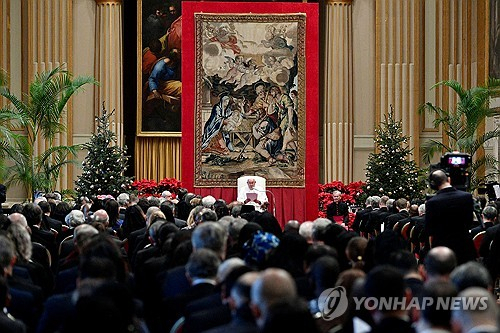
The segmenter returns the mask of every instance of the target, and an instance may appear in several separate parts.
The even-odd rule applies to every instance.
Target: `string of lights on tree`
[[[421,176],[424,171],[419,169],[412,157],[412,148],[409,147],[409,137],[403,135],[402,122],[394,119],[394,111],[391,105],[391,111],[385,116],[385,120],[380,123],[375,130],[375,142],[378,152],[369,154],[366,170],[366,179],[365,192],[369,195],[375,195],[379,196],[386,195],[394,199],[402,198],[413,199],[422,197],[425,183]]]
[[[89,142],[82,145],[82,149],[87,150],[87,155],[82,163],[82,173],[77,179],[75,189],[79,196],[93,197],[104,194],[111,195],[115,197],[126,190],[132,182],[132,178],[124,175],[124,173],[127,169],[129,156],[126,155],[127,150],[127,146],[122,147],[118,146],[116,136],[114,132],[110,130],[110,117],[114,114],[114,110],[108,113],[103,104],[102,111],[102,115],[95,118],[97,128]]]

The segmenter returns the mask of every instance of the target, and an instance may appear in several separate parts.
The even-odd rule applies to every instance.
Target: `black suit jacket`
[[[484,236],[481,244],[479,250],[479,255],[482,257],[487,258],[489,255],[490,249],[490,245],[493,240],[495,237],[496,232],[500,229],[500,225],[498,224],[487,229]]]
[[[391,214],[388,210],[388,208],[386,207],[381,207],[380,209],[374,210],[373,211],[369,213],[368,221],[366,227],[365,227],[367,232],[372,232],[376,230],[379,231],[381,230],[380,226],[386,217]]]
[[[426,203],[425,226],[426,233],[432,238],[432,247],[441,246],[447,246],[455,252],[459,264],[474,259],[476,255],[473,243],[469,233],[473,220],[473,199],[470,193],[458,190],[452,187],[448,187],[438,191],[435,196],[429,199]]]
[[[185,309],[187,305],[191,302],[204,297],[214,292],[215,286],[211,284],[207,283],[202,283],[191,286],[188,290],[171,298],[164,299],[164,313],[167,320],[167,326],[169,330],[176,320],[177,320],[184,315]]]
[[[359,232],[360,231],[361,223],[365,215],[369,214],[373,209],[371,206],[367,207],[367,208],[357,211],[356,214],[354,221],[352,225],[352,229],[357,232]]]
[[[409,212],[406,210],[402,210],[397,213],[387,216],[386,220],[385,229],[393,229],[394,225],[401,220],[405,219],[409,217]]]

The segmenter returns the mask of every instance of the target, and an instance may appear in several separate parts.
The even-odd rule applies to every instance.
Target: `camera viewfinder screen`
[[[465,165],[465,157],[453,156],[455,157],[450,157],[448,161],[449,165],[459,166],[460,165]]]

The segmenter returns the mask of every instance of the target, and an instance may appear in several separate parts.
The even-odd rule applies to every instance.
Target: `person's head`
[[[16,260],[15,249],[13,243],[7,236],[0,234],[0,267],[3,277],[11,276],[14,264]]]
[[[49,215],[51,211],[51,205],[46,201],[41,201],[37,203],[40,208],[41,208],[43,213],[47,215]]]
[[[24,262],[28,262],[31,258],[32,254],[32,246],[30,233],[28,232],[27,228],[18,223],[11,223],[7,229],[8,237],[12,240],[15,247],[16,255],[19,260]]]
[[[204,197],[203,197],[201,201],[202,206],[206,208],[210,208],[212,209],[216,201],[216,200],[213,196],[209,195]]]
[[[212,209],[208,208],[203,208],[195,217],[195,222],[197,225],[206,222],[215,222],[219,219],[218,218],[217,214]]]
[[[22,214],[25,216],[29,226],[31,227],[35,226],[39,226],[42,220],[42,213],[43,215],[41,208],[37,205],[32,203],[28,203],[23,206],[23,210]]]
[[[127,276],[127,269],[121,253],[116,243],[109,235],[98,233],[97,235],[91,236],[80,251],[79,271],[77,284],[88,278],[93,279],[101,279],[109,281],[115,281],[125,283]]]
[[[161,197],[166,200],[168,200],[172,199],[172,193],[170,191],[166,190],[161,193]]]
[[[304,332],[313,333],[320,332],[317,325],[310,312],[306,302],[302,299],[298,298],[294,300],[289,300],[289,299],[278,302],[270,306],[266,320],[260,332],[264,333],[285,332]]]
[[[403,299],[406,295],[407,292],[403,275],[399,270],[389,265],[379,265],[371,270],[366,277],[364,289],[366,296],[370,298],[380,299],[390,297],[399,299]],[[377,323],[381,321],[386,316],[392,313],[397,313],[405,310],[402,303],[400,308],[376,308],[371,312],[373,320]]]
[[[428,280],[432,279],[447,280],[449,279],[449,276],[457,264],[456,254],[450,249],[446,247],[440,246],[431,249],[427,255],[424,261],[424,266],[426,274]]]
[[[411,204],[409,210],[410,217],[411,216],[417,216],[419,215],[418,208],[419,206],[416,204]]]
[[[285,223],[284,232],[293,232],[298,233],[300,225],[299,221],[295,220],[289,220],[286,224]]]
[[[423,216],[425,213],[425,204],[422,204],[418,206],[418,214],[419,216]]]
[[[330,256],[322,256],[313,263],[309,272],[309,278],[312,285],[314,289],[314,295],[318,298],[325,289],[334,287],[339,275],[340,271],[340,267],[338,261],[334,257]]]
[[[404,198],[400,198],[396,200],[395,205],[397,210],[400,211],[404,209],[408,209],[408,201]]]
[[[254,283],[251,288],[251,308],[258,326],[262,328],[266,320],[268,312],[270,306],[280,301],[292,300],[297,296],[297,292],[295,282],[289,273],[284,270],[275,268],[269,268],[262,272],[258,279]]]
[[[340,191],[336,190],[332,193],[333,202],[340,202],[342,194]]]
[[[453,283],[459,292],[466,289],[470,287],[479,287],[487,289],[492,289],[493,283],[489,273],[485,266],[472,260],[457,267],[451,272],[450,277],[451,282]]]
[[[120,206],[125,207],[130,204],[130,197],[128,193],[120,193],[117,198],[117,202],[118,202]]]
[[[100,209],[93,213],[92,220],[93,222],[97,222],[102,223],[106,228],[109,224],[109,216],[105,209]]]
[[[222,226],[215,222],[208,222],[198,225],[194,230],[191,239],[194,251],[204,248],[210,249],[219,255],[221,259],[225,258],[226,249],[227,245],[227,234]]]
[[[323,236],[328,226],[330,226],[332,223],[329,219],[325,218],[318,218],[313,221],[312,234],[312,236],[313,242],[323,241]]]
[[[420,320],[424,326],[424,327],[439,328],[450,330],[451,328],[451,309],[440,305],[443,300],[449,300],[457,296],[457,291],[454,285],[447,281],[435,281],[433,282],[424,284],[420,298],[422,300],[421,305],[424,301],[426,305],[421,307],[420,314]]]
[[[104,204],[104,209],[107,213],[109,222],[115,224],[119,217],[119,205],[117,201],[113,199],[108,199]]]
[[[166,201],[165,201],[160,205],[160,209],[163,213],[165,216],[165,218],[167,221],[175,223],[175,205],[172,201],[168,200]]]
[[[368,242],[367,238],[361,237],[352,237],[348,242],[345,251],[346,256],[350,263],[352,268],[356,268],[363,269],[364,265],[365,257],[365,252]]]
[[[26,228],[29,230],[30,230],[25,216],[20,213],[11,213],[10,215],[9,213],[8,220],[9,220],[11,224],[19,224],[25,228]]]
[[[85,217],[83,212],[79,210],[73,210],[68,213],[65,218],[65,222],[68,226],[73,227],[75,227],[84,223],[85,221]]]
[[[379,207],[385,207],[387,206],[387,202],[389,199],[389,197],[384,195],[385,196],[383,196],[380,198]]]
[[[209,249],[203,249],[197,250],[191,254],[188,261],[186,265],[186,273],[192,284],[197,279],[211,279],[215,280],[217,274],[217,270],[220,264],[220,259],[217,254],[213,251]]]
[[[431,189],[435,190],[439,190],[450,185],[449,178],[445,172],[443,170],[439,169],[432,172],[429,177],[429,184]]]
[[[254,178],[250,178],[247,180],[247,184],[250,190],[254,189],[254,188],[256,184],[256,180]]]
[[[304,221],[299,227],[299,234],[303,237],[305,238],[308,243],[312,243],[312,239],[313,223],[312,221]]]
[[[260,274],[259,272],[251,271],[241,275],[230,289],[230,299],[229,303],[232,309],[237,309],[250,303],[251,296],[250,294],[252,286],[258,278]]]
[[[93,236],[99,233],[99,232],[96,228],[89,224],[81,224],[77,226],[76,226],[73,231],[73,240],[77,251],[80,251],[90,239]]]
[[[485,221],[493,222],[496,222],[497,217],[498,213],[496,208],[492,206],[487,206],[483,209],[482,213],[483,219]]]
[[[149,226],[148,230],[148,234],[150,242],[153,245],[157,245],[159,242],[159,232],[163,224],[168,223],[164,220],[157,220]]]
[[[478,326],[488,326],[492,328],[495,327],[498,332],[498,311],[496,301],[491,293],[487,289],[476,287],[471,288],[468,288],[458,294],[459,306],[454,306],[452,309],[452,326],[454,332],[470,332],[474,328]],[[478,306],[471,306],[471,302],[476,302]]]
[[[380,197],[378,196],[372,196],[371,206],[374,208],[379,208],[380,201]]]

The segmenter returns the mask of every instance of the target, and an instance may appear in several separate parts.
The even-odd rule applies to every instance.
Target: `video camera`
[[[468,169],[471,164],[472,159],[470,155],[466,153],[454,152],[448,152],[441,157],[440,162],[436,167],[441,169],[445,171],[450,178],[451,185],[460,190],[467,191],[470,184],[470,181]]]

